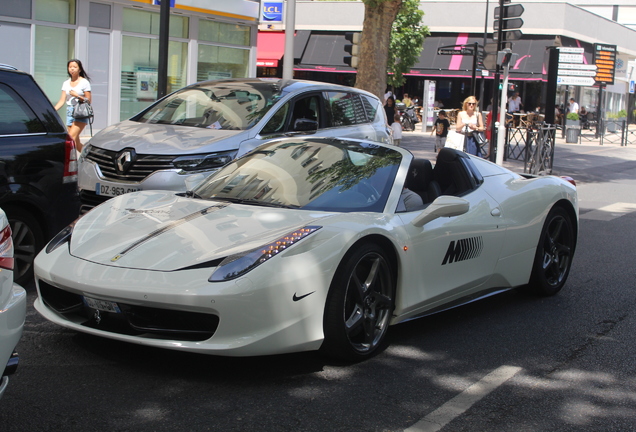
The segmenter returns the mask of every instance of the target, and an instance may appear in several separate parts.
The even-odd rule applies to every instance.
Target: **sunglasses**
[[[476,105],[476,103],[470,102],[468,103],[466,104],[468,105]]]

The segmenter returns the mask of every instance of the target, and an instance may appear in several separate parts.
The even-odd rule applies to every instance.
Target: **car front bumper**
[[[0,398],[4,393],[8,384],[8,378],[5,374],[11,374],[15,369],[15,365],[6,368],[11,359],[15,348],[22,334],[26,315],[26,304],[27,300],[26,291],[19,285],[14,283],[11,291],[5,304],[0,305],[0,367],[2,370],[2,380],[0,383]]]

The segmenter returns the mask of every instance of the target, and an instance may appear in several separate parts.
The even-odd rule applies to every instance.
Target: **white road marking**
[[[451,421],[466,411],[473,405],[519,372],[523,368],[511,366],[501,366],[481,379],[425,417],[412,426],[404,430],[404,432],[435,432],[440,430]]]
[[[616,218],[620,217],[627,213],[632,213],[630,212],[636,211],[636,203],[616,203],[597,209],[596,209],[580,215],[580,219],[586,219],[604,221],[609,221]]]

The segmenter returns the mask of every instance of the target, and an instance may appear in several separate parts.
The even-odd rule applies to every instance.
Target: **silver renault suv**
[[[318,82],[255,78],[206,81],[188,86],[165,97],[130,119],[113,125],[96,134],[84,148],[79,160],[78,182],[83,213],[114,196],[134,191],[157,189],[179,191],[186,191],[230,161],[274,138],[283,136],[306,135],[365,139],[385,143],[392,143],[392,137],[381,101],[373,94],[354,88]]]

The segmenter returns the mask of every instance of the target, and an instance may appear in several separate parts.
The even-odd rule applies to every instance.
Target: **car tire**
[[[554,295],[560,291],[566,282],[570,270],[575,247],[574,227],[571,218],[562,207],[554,207],[549,213],[542,229],[537,248],[530,280],[529,287],[533,293],[544,296]]]
[[[387,333],[395,302],[395,279],[388,259],[381,247],[372,243],[365,243],[355,249],[344,258],[337,271],[331,284],[324,313],[324,341],[320,351],[328,356],[350,361],[361,361],[374,355],[382,346]]]
[[[35,258],[44,245],[44,236],[41,226],[35,218],[24,210],[20,208],[11,206],[4,208],[12,231],[12,237],[14,248],[14,281],[23,286],[33,281],[33,264]]]

